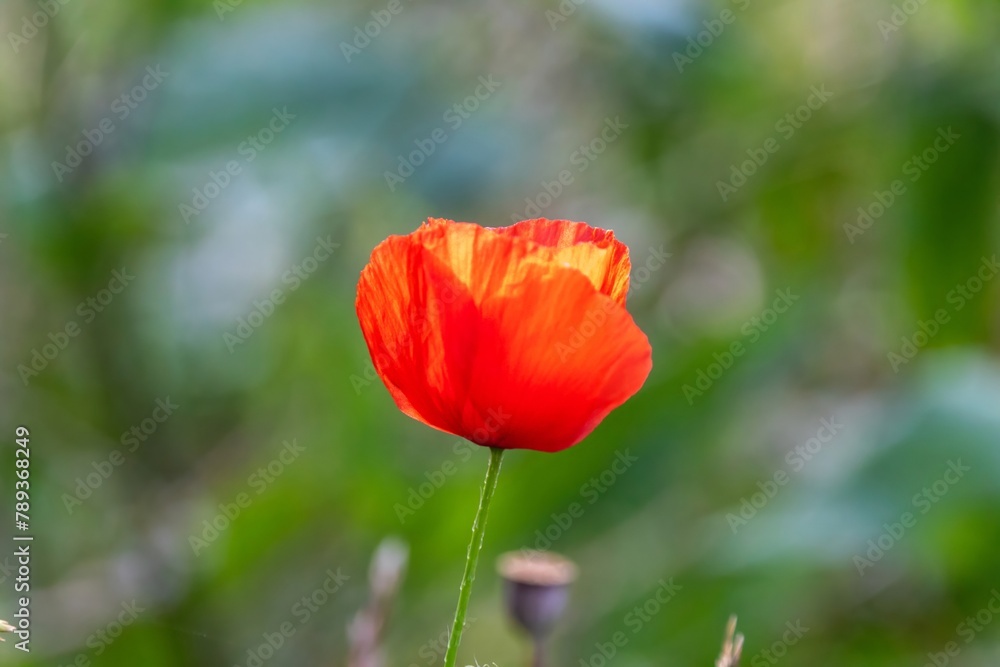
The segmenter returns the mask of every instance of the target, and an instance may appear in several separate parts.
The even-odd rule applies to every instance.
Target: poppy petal
[[[608,414],[640,389],[651,369],[651,350],[647,339],[624,308],[609,297],[595,290],[591,282],[575,270],[562,267],[532,265],[519,283],[506,293],[489,297],[481,306],[480,341],[468,394],[475,410],[463,417],[476,419],[469,426],[488,421],[489,412],[506,416],[489,443],[496,446],[554,452],[572,446],[589,434]]]
[[[553,261],[572,266],[588,277],[597,289],[624,305],[629,286],[629,278],[631,270],[628,247],[616,239],[612,231],[596,228],[581,222],[540,218],[521,221],[510,226],[494,229],[498,233],[528,240],[550,249]]]
[[[373,250],[369,264],[364,268],[358,285],[356,307],[361,327],[375,367],[397,405],[408,416],[444,431],[459,433],[461,425],[457,417],[461,408],[456,405],[455,379],[447,374],[446,349],[451,346],[467,347],[468,343],[461,340],[462,327],[452,323],[475,322],[480,316],[467,291],[447,268],[434,258],[412,236],[392,236]]]
[[[495,285],[482,283],[477,273],[499,274],[493,266],[479,267],[482,260],[490,260],[483,247],[493,236],[515,239],[521,244],[514,258],[503,258],[503,263],[517,264],[522,261],[549,262],[574,268],[587,277],[597,289],[624,305],[629,287],[629,278],[631,269],[628,248],[614,237],[613,232],[592,227],[584,223],[564,220],[535,219],[522,221],[508,227],[486,228],[470,223],[431,218],[417,232],[442,260],[456,268],[460,280],[466,284],[481,285],[487,291]]]
[[[357,311],[376,369],[402,412],[429,425],[485,445],[556,452],[580,441],[612,410],[640,389],[652,366],[649,343],[623,306],[628,274],[627,249],[622,255],[613,236],[598,229],[589,233],[566,221],[526,221],[519,234],[505,233],[472,224],[433,219],[409,236],[389,238],[375,249],[358,285]],[[610,275],[624,266],[624,281],[611,279],[611,295],[601,289]]]

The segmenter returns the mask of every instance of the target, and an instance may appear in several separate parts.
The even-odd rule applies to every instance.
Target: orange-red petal
[[[624,308],[607,296],[595,290],[589,280],[571,268],[534,265],[514,291],[488,298],[481,306],[480,351],[472,360],[471,382],[468,391],[474,411],[465,415],[467,428],[476,424],[477,416],[492,412],[505,418],[489,444],[503,447],[558,451],[580,442],[612,411],[640,389],[651,369],[651,351],[648,341]]]
[[[615,238],[613,231],[592,227],[585,223],[565,220],[551,220],[543,218],[524,220],[508,227],[496,228],[495,232],[531,241],[551,250],[552,261],[571,266],[587,276],[598,290],[624,305],[629,286],[631,268],[628,247]]]
[[[405,413],[428,424],[486,445],[557,452],[581,440],[612,410],[640,389],[651,368],[650,345],[622,305],[627,287],[627,253],[610,233],[562,221],[527,221],[516,231],[493,230],[466,223],[434,220],[407,237],[392,237],[376,248],[358,286],[357,313],[376,368],[396,402]],[[624,283],[616,273],[626,266]]]
[[[521,221],[508,227],[486,228],[469,223],[459,223],[442,219],[431,219],[416,232],[430,245],[443,251],[440,255],[445,262],[456,263],[459,267],[458,273],[463,282],[478,284],[471,272],[464,269],[475,267],[482,257],[473,244],[483,237],[502,236],[527,242],[518,245],[520,254],[532,261],[553,263],[574,268],[587,277],[598,290],[624,305],[629,287],[631,267],[627,246],[616,239],[613,232],[589,226],[585,223],[563,220],[533,219]],[[448,240],[443,247],[439,241],[443,238]]]
[[[376,248],[359,281],[356,306],[360,324],[376,370],[400,409],[406,414],[438,429],[458,434],[460,426],[455,388],[456,378],[450,375],[446,357],[447,348],[466,346],[470,341],[462,341],[463,322],[475,322],[479,316],[467,290],[455,278],[453,273],[410,236],[392,236]]]

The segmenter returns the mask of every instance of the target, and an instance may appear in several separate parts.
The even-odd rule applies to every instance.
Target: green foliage
[[[739,614],[746,665],[784,664],[919,665],[954,642],[963,666],[996,664],[998,627],[969,628],[998,586],[1000,393],[998,282],[991,263],[998,249],[998,8],[989,3],[951,2],[484,3],[94,2],[12,2],[0,12],[7,43],[0,53],[0,273],[2,281],[3,434],[25,424],[32,436],[34,649],[24,664],[160,665],[246,665],[286,622],[293,629],[264,665],[346,664],[348,623],[368,599],[368,560],[383,536],[398,535],[410,545],[410,565],[386,633],[386,664],[423,667],[441,664],[487,452],[403,417],[373,373],[353,310],[356,278],[374,245],[431,215],[503,226],[514,216],[580,219],[613,230],[630,245],[635,273],[629,308],[654,345],[654,369],[645,387],[582,444],[561,454],[509,453],[494,501],[458,664],[524,665],[529,647],[503,619],[493,562],[502,551],[538,546],[564,552],[581,566],[571,612],[552,648],[553,664],[599,667],[607,644],[620,665],[712,665],[729,614]],[[93,639],[134,598],[146,608],[110,646]],[[57,9],[31,39],[23,21],[44,6]],[[0,588],[0,618],[10,619],[15,597],[9,575]],[[681,588],[666,604],[648,603],[670,578]],[[661,247],[671,256],[653,271],[638,272]],[[609,118],[626,125],[619,136],[598,140]],[[155,401],[169,398],[180,407],[160,421]],[[321,596],[329,570],[349,579]],[[621,451],[638,462],[610,475]],[[295,440],[303,451],[282,460],[283,443]],[[783,289],[796,297],[783,312],[775,299]],[[119,292],[114,271],[135,275]],[[13,436],[7,435],[3,460],[13,462]]]

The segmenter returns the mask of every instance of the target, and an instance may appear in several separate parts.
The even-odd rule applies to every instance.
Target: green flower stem
[[[449,637],[444,663],[444,667],[455,667],[457,652],[464,626],[471,589],[485,532],[485,527],[490,505],[497,483],[503,455],[505,450],[501,448],[491,447],[488,468],[481,492],[479,505],[472,528],[472,539],[469,545],[463,577],[460,588],[458,604],[452,630]]]

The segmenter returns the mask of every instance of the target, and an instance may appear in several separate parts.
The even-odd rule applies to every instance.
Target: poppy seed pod
[[[498,570],[505,582],[504,594],[507,611],[511,618],[530,635],[537,644],[542,644],[549,635],[568,605],[570,584],[576,579],[576,566],[568,559],[550,552],[530,551],[504,553],[498,561]]]

